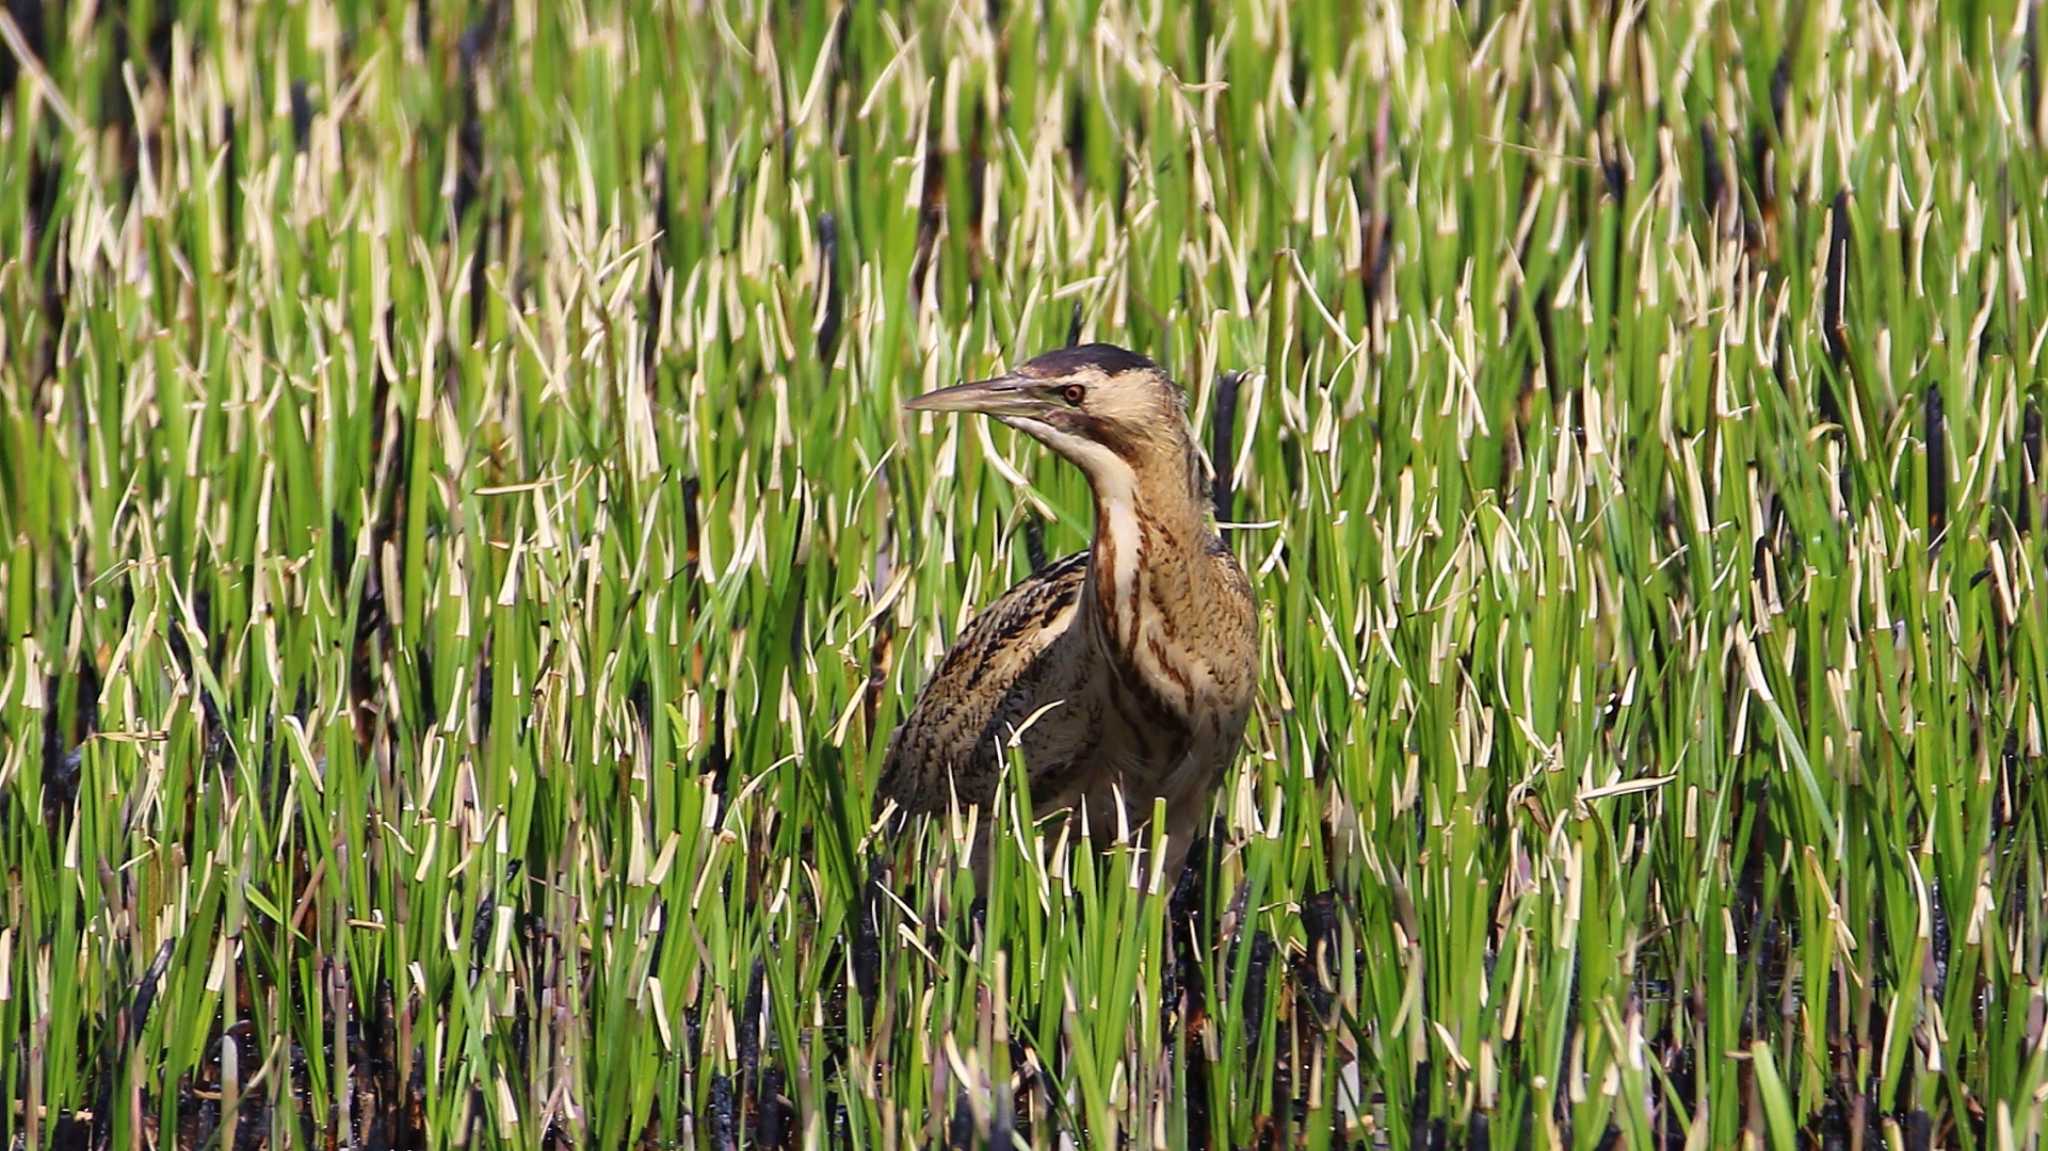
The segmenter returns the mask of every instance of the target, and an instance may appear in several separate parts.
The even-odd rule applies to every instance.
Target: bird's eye
[[[1085,390],[1080,384],[1068,384],[1061,391],[1061,395],[1065,403],[1071,406],[1079,407],[1085,397]]]

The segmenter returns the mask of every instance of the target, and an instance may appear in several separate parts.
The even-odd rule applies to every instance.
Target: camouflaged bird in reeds
[[[1142,827],[1159,799],[1166,803],[1169,875],[1175,874],[1242,739],[1256,680],[1256,612],[1249,581],[1212,523],[1180,389],[1151,361],[1118,347],[1090,345],[1049,353],[995,379],[934,392],[909,402],[913,410],[982,412],[1030,434],[1084,470],[1094,495],[1095,528],[1092,546],[1026,577],[973,620],[950,649],[892,740],[881,791],[908,812],[931,812],[980,804],[984,821],[1013,748],[1021,754],[1036,814],[1085,810],[1099,842],[1106,828]]]

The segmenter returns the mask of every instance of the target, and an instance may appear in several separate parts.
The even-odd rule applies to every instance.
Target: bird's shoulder
[[[958,636],[924,691],[928,697],[944,682],[961,677],[983,678],[993,672],[1008,678],[1021,668],[1008,667],[1014,662],[1028,661],[1063,632],[1062,620],[1077,605],[1086,576],[1088,552],[1079,552],[1052,563],[1025,577],[974,617]]]

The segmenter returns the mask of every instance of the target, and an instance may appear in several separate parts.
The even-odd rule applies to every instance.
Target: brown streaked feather
[[[1088,568],[1086,551],[1066,557],[1023,579],[971,621],[953,645],[892,740],[880,784],[882,793],[907,811],[941,811],[955,792],[962,804],[985,803],[992,797],[1002,762],[1000,743],[1009,737],[1003,724],[1020,725],[1042,702],[1040,694],[1057,686],[1058,670],[1044,657],[1079,631],[1072,626]]]

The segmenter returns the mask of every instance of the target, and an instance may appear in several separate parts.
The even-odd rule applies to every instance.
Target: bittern
[[[1090,549],[1047,565],[1010,589],[971,622],[950,649],[893,738],[881,780],[882,793],[910,813],[980,804],[985,827],[1012,742],[1021,752],[1036,815],[1082,811],[1095,829],[1148,826],[1156,798],[1165,800],[1167,883],[1177,877],[1213,792],[1240,747],[1256,680],[1256,618],[1250,582],[1212,520],[1181,389],[1151,360],[1117,346],[1090,344],[1046,353],[1001,376],[926,393],[905,402],[909,410],[986,414],[1039,440],[1082,470],[1094,494],[1094,533]],[[976,847],[977,870],[985,859],[986,841]]]

